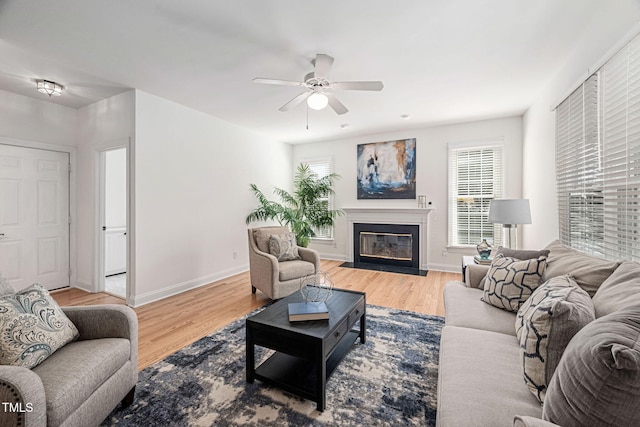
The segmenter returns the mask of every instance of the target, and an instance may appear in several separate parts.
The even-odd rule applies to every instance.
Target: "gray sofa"
[[[445,285],[444,298],[446,322],[442,331],[439,364],[437,423],[438,427],[493,426],[552,426],[556,424],[543,420],[543,411],[551,399],[548,393],[543,407],[524,382],[523,375],[523,359],[516,336],[516,314],[493,306],[482,301],[484,279],[489,267],[475,264],[467,267],[464,282],[450,282]],[[589,256],[565,247],[556,241],[546,247],[550,250],[542,282],[557,276],[571,274],[579,285],[593,298],[596,319],[630,307],[636,314],[640,313],[640,264],[628,262],[618,275],[614,275],[620,264]],[[635,388],[627,396],[633,403],[624,403],[626,410],[637,411],[630,417],[636,421],[640,415],[640,399],[640,378],[634,370]],[[636,335],[636,342],[630,344],[636,363],[640,363],[640,344]],[[615,415],[611,415],[611,424],[616,425]],[[609,411],[605,403],[601,412]],[[568,357],[566,350],[561,357]],[[565,400],[573,399],[570,394]],[[620,408],[610,408],[614,412]]]
[[[79,331],[79,338],[58,350],[33,369],[16,366],[0,366],[0,402],[10,402],[14,405],[12,409],[0,408],[0,426],[72,426],[85,427],[99,425],[119,403],[129,404],[133,401],[135,387],[138,377],[138,324],[136,314],[131,308],[120,305],[102,305],[98,306],[61,307]]]

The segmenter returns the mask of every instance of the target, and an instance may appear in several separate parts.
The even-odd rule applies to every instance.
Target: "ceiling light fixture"
[[[316,110],[321,110],[325,108],[328,104],[328,97],[323,93],[319,92],[315,92],[307,98],[307,104],[309,108]]]
[[[37,90],[42,93],[48,95],[49,97],[54,96],[60,96],[64,87],[56,82],[45,80],[37,80]]]

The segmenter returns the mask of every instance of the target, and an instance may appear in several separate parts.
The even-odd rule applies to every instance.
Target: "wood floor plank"
[[[259,291],[255,294],[251,293],[249,273],[245,272],[177,295],[136,308],[139,322],[139,370],[143,369],[165,358],[169,355],[228,324],[267,303],[269,299]],[[340,267],[341,261],[321,260],[321,269],[329,274],[336,287],[366,292],[367,303],[387,307],[440,316],[444,316],[443,290],[445,283],[451,280],[461,280],[461,274],[430,271],[426,277]],[[60,306],[107,304],[125,304],[124,300],[105,293],[93,294],[74,288],[51,292]]]

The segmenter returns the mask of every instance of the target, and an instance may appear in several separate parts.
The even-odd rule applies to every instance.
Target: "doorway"
[[[100,151],[101,177],[101,184],[102,252],[103,259],[100,263],[103,267],[101,277],[104,282],[104,291],[125,299],[127,295],[127,151],[125,147]]]

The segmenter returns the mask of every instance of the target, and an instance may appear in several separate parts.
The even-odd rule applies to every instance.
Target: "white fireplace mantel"
[[[353,243],[354,223],[400,224],[414,225],[418,225],[419,229],[419,245],[420,269],[427,270],[428,261],[427,257],[428,253],[428,240],[427,238],[429,213],[435,208],[369,208],[359,207],[357,208],[341,208],[346,214],[348,230],[348,251],[347,256],[349,261],[353,263],[353,254],[354,248]]]

